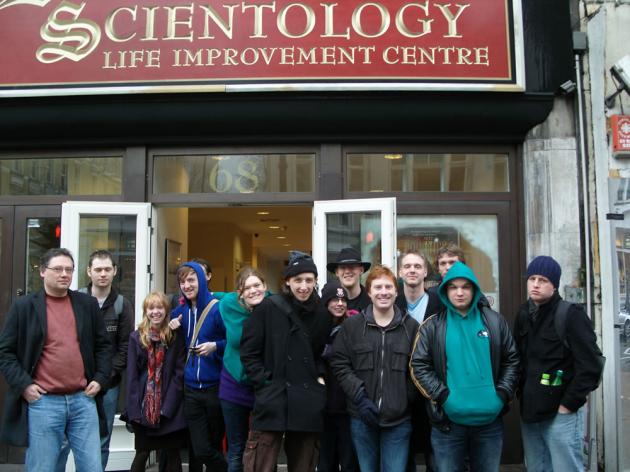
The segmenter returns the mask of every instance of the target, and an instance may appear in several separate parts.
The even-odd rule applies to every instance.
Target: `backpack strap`
[[[570,350],[570,345],[567,339],[566,332],[567,321],[568,315],[568,311],[572,304],[564,300],[560,300],[554,314],[554,326],[556,333],[565,347]]]
[[[114,304],[114,310],[116,315],[119,316],[122,314],[123,310],[123,298],[122,294],[118,294]]]
[[[218,303],[218,299],[214,298],[214,299],[210,301],[201,314],[195,326],[194,332],[190,342],[186,360],[186,364],[190,357],[191,350],[195,347],[197,340],[198,336],[204,321],[213,306]]]

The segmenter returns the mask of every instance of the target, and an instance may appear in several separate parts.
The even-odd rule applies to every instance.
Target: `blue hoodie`
[[[200,330],[196,341],[196,345],[208,342],[216,342],[217,348],[210,356],[198,356],[191,353],[186,363],[184,374],[184,381],[187,386],[198,389],[211,387],[219,385],[220,374],[222,367],[222,359],[226,343],[226,330],[218,308],[220,304],[216,303],[207,315]],[[187,347],[189,348],[196,324],[204,309],[214,298],[208,289],[204,270],[198,263],[188,262],[182,265],[190,267],[195,271],[199,282],[199,288],[196,303],[196,312],[192,307],[190,301],[184,295],[185,303],[180,305],[171,312],[171,319],[182,316],[180,329],[184,332]]]
[[[443,406],[444,411],[452,422],[469,426],[477,426],[486,425],[495,420],[503,408],[503,401],[497,394],[494,383],[490,352],[490,343],[489,334],[477,304],[482,294],[475,276],[471,269],[461,262],[456,262],[446,274],[438,291],[439,297],[447,309],[446,338],[446,382],[450,392]],[[447,297],[447,288],[450,281],[462,278],[472,282],[474,294],[466,316],[462,316],[453,306]]]

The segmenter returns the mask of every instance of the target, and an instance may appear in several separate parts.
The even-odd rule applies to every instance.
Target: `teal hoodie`
[[[461,262],[456,262],[446,274],[438,290],[439,297],[447,308],[446,321],[446,383],[450,392],[442,407],[450,420],[455,423],[470,426],[486,425],[495,420],[503,408],[503,401],[497,394],[494,383],[490,352],[490,343],[489,334],[477,304],[482,294],[475,276],[471,269]],[[474,292],[472,302],[465,317],[455,310],[447,295],[447,287],[450,281],[463,277],[472,283]]]

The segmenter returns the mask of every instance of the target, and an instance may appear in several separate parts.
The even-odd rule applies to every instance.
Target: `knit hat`
[[[341,284],[337,279],[326,284],[323,289],[321,298],[323,306],[327,306],[330,300],[334,298],[343,299],[347,302],[348,300],[348,294],[345,288]]]
[[[561,274],[561,268],[557,261],[549,256],[538,256],[531,261],[527,268],[526,276],[528,278],[534,275],[540,275],[546,277],[553,285],[557,290],[559,285]]]
[[[318,275],[317,268],[311,256],[305,253],[298,251],[290,251],[290,254],[288,264],[284,272],[284,276],[285,280],[289,278],[293,277],[302,273],[313,273],[317,277]]]

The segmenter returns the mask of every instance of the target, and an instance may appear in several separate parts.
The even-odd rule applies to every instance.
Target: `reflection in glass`
[[[83,157],[81,158],[20,159],[0,159],[0,195],[120,195],[122,191],[122,157]]]
[[[495,215],[397,215],[397,249],[400,254],[411,250],[420,251],[426,255],[430,262],[434,267],[437,250],[449,242],[453,242],[462,248],[466,258],[466,262],[473,270],[480,284],[482,290],[490,302],[493,309],[499,310],[499,270],[497,220]],[[438,268],[434,268],[427,278],[427,287],[437,284],[439,280]]]
[[[619,424],[619,444],[626,444],[630,434],[630,386],[630,272],[630,228],[617,227],[615,233],[615,239],[618,267],[618,286],[615,291],[616,307],[615,326],[619,328],[619,337],[615,339],[615,352],[619,353],[620,360],[617,373],[618,381],[619,415],[620,419]],[[620,470],[630,470],[630,448],[624,447],[620,453]],[[619,179],[624,189],[619,199],[627,199],[626,191],[628,179]]]
[[[92,215],[88,216],[81,216],[80,223],[78,265],[78,287],[84,287],[90,282],[86,272],[89,255],[94,251],[100,249],[106,249],[113,253],[114,260],[118,266],[114,284],[127,299],[135,306],[136,243],[136,215]]]
[[[411,153],[397,154],[375,153],[350,153],[346,155],[347,190],[351,192],[419,192],[423,191],[442,192],[509,192],[508,154],[427,154]]]
[[[225,193],[238,194],[276,192],[313,192],[315,188],[315,154],[244,154],[242,155],[199,155],[177,156],[155,156],[154,161],[154,184],[153,193]]]
[[[40,217],[38,218],[27,218],[26,223],[26,249],[25,294],[32,293],[42,288],[43,284],[40,274],[40,259],[48,249],[60,247],[60,218],[56,217]]]
[[[380,212],[364,212],[360,213],[337,213],[327,214],[327,263],[334,262],[342,248],[353,247],[361,252],[361,260],[370,262],[374,265],[381,263],[381,223]],[[327,281],[334,279],[334,275],[329,273]],[[323,285],[321,279],[320,274],[320,285]],[[366,273],[363,277],[365,280]]]

